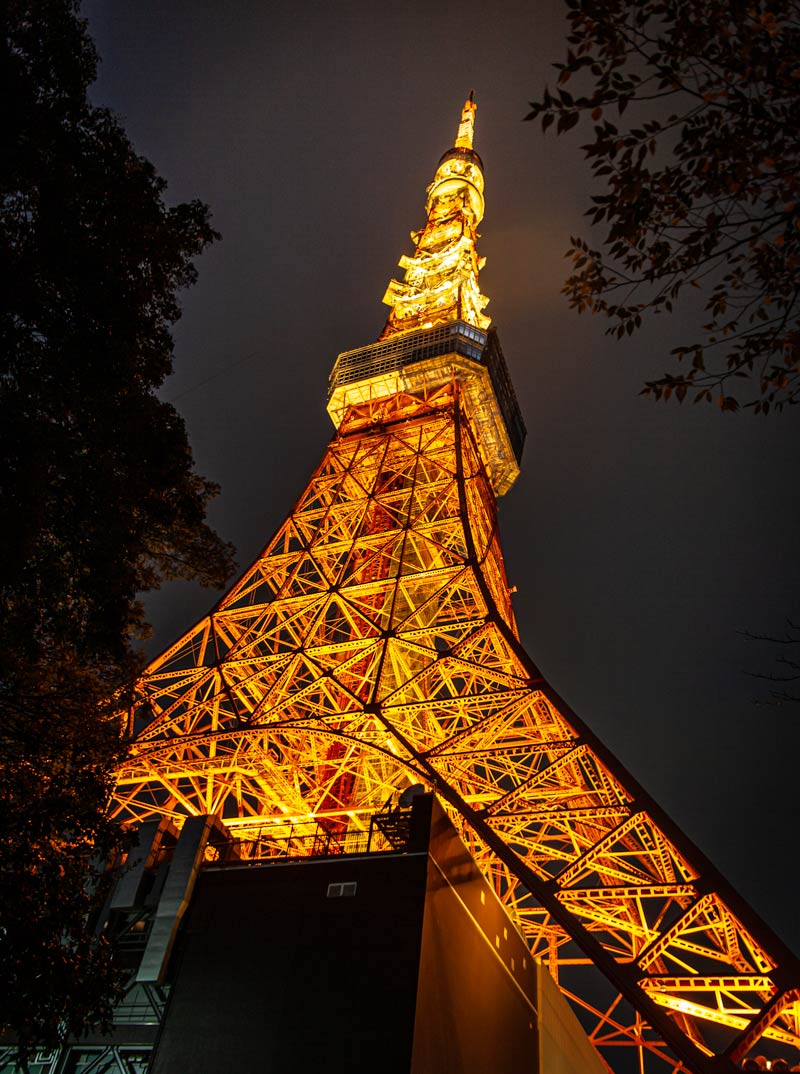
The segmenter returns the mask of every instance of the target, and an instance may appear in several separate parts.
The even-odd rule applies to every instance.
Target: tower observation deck
[[[390,399],[400,392],[422,394],[451,383],[458,385],[460,398],[497,497],[508,491],[518,475],[526,431],[496,332],[490,328],[490,319],[481,312],[489,300],[480,293],[478,278],[486,259],[477,256],[477,227],[484,215],[484,182],[482,161],[472,147],[476,107],[472,99],[466,101],[454,146],[443,154],[427,192],[425,228],[410,234],[415,247],[414,257],[403,256],[399,263],[406,273],[403,281],[391,280],[383,300],[392,308],[378,343],[339,355],[331,375],[327,410],[338,429],[351,406]]]
[[[145,669],[128,717],[133,746],[118,772],[112,811],[124,822],[141,826],[152,859],[181,832],[164,891],[176,880],[149,933],[137,980],[158,988],[198,869],[221,856],[241,863],[351,852],[392,833],[384,820],[418,784],[435,794],[535,960],[545,966],[572,1004],[603,1061],[620,1074],[657,1070],[724,1074],[756,1051],[793,1065],[800,1045],[800,963],[546,682],[519,642],[498,534],[497,501],[518,475],[526,431],[479,283],[478,228],[484,212],[484,168],[473,146],[476,105],[464,104],[454,145],[443,154],[427,192],[425,226],[411,234],[415,252],[402,258],[403,279],[390,281],[384,297],[390,312],[378,342],[339,354],[331,373],[327,403],[336,434],[296,504],[263,551],[213,609]]]

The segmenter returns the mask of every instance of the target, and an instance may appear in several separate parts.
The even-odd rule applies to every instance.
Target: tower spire
[[[469,97],[466,101],[462,110],[461,118],[455,143],[455,148],[473,149],[475,115],[478,106],[474,103],[474,90],[471,90]]]
[[[410,233],[416,249],[413,256],[402,255],[399,265],[405,272],[403,280],[391,280],[382,301],[392,308],[380,338],[385,339],[420,329],[428,329],[453,321],[460,321],[483,330],[488,328],[491,319],[482,313],[489,300],[480,291],[478,275],[486,260],[477,255],[478,226],[484,214],[484,182],[482,161],[473,148],[476,106],[473,90],[464,104],[454,145],[443,154],[427,193],[426,207],[427,221],[423,229]]]

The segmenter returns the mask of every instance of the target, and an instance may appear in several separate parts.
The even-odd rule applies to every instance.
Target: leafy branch
[[[704,295],[708,320],[699,339],[677,346],[670,354],[683,367],[646,382],[642,393],[658,399],[683,398],[691,391],[696,401],[716,401],[723,411],[735,411],[743,404],[761,415],[797,402],[800,389],[800,96],[800,27],[797,4],[787,0],[771,4],[656,1],[567,0],[570,29],[565,62],[554,65],[559,72],[555,89],[545,88],[525,118],[563,135],[580,124],[591,124],[591,140],[581,147],[601,188],[586,213],[593,228],[607,229],[600,245],[575,236],[567,253],[573,267],[563,289],[572,309],[605,315],[611,321],[606,333],[619,338],[633,334],[650,314],[672,314],[689,287]],[[563,87],[574,77],[584,88],[574,94]]]

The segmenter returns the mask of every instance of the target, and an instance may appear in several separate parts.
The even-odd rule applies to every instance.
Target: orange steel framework
[[[434,788],[528,942],[578,1009],[606,1064],[616,1066],[615,1049],[632,1047],[639,1066],[703,1072],[730,1070],[757,1045],[793,1060],[800,1041],[800,969],[797,961],[545,682],[519,642],[499,541],[496,499],[516,478],[524,431],[478,285],[477,226],[483,214],[483,167],[472,147],[475,104],[465,105],[455,145],[443,156],[428,192],[426,226],[414,234],[415,256],[401,259],[405,277],[388,285],[389,320],[378,344],[341,355],[331,377],[329,409],[338,431],[300,499],[263,552],[211,613],[153,662],[142,677],[130,719],[134,743],[119,775],[113,809],[130,824],[161,818],[179,826],[187,816],[217,814],[234,838],[308,849],[320,828],[354,844],[386,802],[412,783]]]

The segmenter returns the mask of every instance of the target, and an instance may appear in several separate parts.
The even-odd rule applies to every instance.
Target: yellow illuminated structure
[[[353,849],[381,809],[417,783],[434,789],[525,938],[582,1015],[593,1042],[609,1064],[636,1049],[639,1066],[702,1072],[729,1070],[755,1047],[777,1048],[793,1062],[800,1029],[800,975],[798,963],[545,682],[519,643],[499,540],[496,501],[518,474],[524,430],[496,335],[483,313],[475,232],[484,210],[482,165],[472,146],[475,104],[466,102],[455,146],[444,155],[428,190],[426,226],[414,235],[415,255],[401,260],[406,279],[388,285],[389,319],[378,343],[340,355],[330,378],[329,408],[337,433],[296,505],[256,561],[210,613],[148,667],[130,717],[134,743],[119,775],[113,810],[127,822],[179,827],[190,817],[213,816],[247,857]]]
[[[478,275],[486,260],[478,257],[476,247],[477,227],[484,215],[484,183],[482,163],[472,146],[476,106],[471,98],[465,103],[454,146],[443,155],[427,193],[427,221],[424,229],[410,233],[416,249],[413,257],[403,256],[398,264],[405,270],[404,281],[391,280],[383,300],[391,309],[381,339],[419,329],[427,329],[454,321],[462,321],[478,329],[487,330],[491,320],[481,312],[489,300],[480,293]]]

